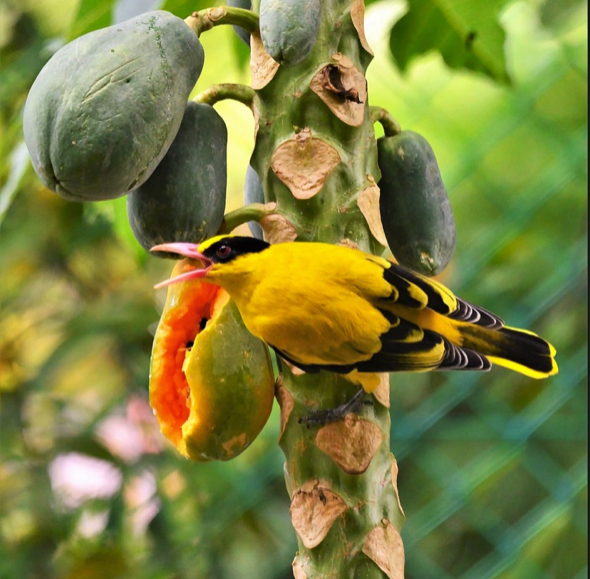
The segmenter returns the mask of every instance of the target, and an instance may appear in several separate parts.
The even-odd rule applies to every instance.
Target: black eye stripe
[[[250,253],[256,253],[262,251],[267,248],[269,244],[261,240],[249,237],[233,236],[218,241],[203,251],[203,254],[215,263],[227,263],[240,256]]]

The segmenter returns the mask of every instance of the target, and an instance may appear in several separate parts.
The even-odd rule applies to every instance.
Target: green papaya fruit
[[[217,233],[224,217],[227,177],[227,131],[224,121],[211,105],[189,102],[178,133],[164,158],[146,182],[127,196],[128,219],[138,242],[147,250],[158,244],[173,242],[188,242],[197,243]],[[176,254],[154,253],[158,256],[179,258]]]
[[[380,182],[380,209],[384,232],[392,253],[401,265],[430,276],[440,273],[451,259],[455,245],[456,234],[454,216],[433,150],[425,138],[413,131],[403,131],[397,135],[378,139],[378,164],[382,174]]]
[[[242,27],[233,25],[233,30],[243,42],[248,46],[250,46],[250,33]],[[252,8],[251,0],[227,0],[227,6],[251,10]]]
[[[184,21],[165,11],[152,11],[107,28],[89,33],[64,46],[49,60],[33,84],[24,109],[24,134],[34,168],[43,183],[66,199],[76,201],[96,201],[119,197],[141,185],[156,168],[170,146],[180,126],[188,97],[202,70],[205,55],[197,36]]]
[[[246,205],[254,203],[265,203],[264,193],[260,179],[256,171],[249,165],[246,172],[244,192],[244,204]],[[254,238],[263,239],[263,232],[262,228],[258,222],[252,221],[247,224]]]
[[[296,64],[304,60],[311,51],[317,39],[319,29],[321,5],[321,0],[261,0],[259,13],[260,23],[260,33],[263,44],[269,55],[279,64],[288,65]]]

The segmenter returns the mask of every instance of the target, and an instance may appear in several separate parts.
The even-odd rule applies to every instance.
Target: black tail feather
[[[536,378],[541,378],[557,373],[557,366],[554,359],[555,351],[549,343],[533,333],[509,327],[505,327],[495,330],[489,330],[472,326],[466,326],[462,331],[464,338],[464,347],[475,350],[491,358],[492,362]]]

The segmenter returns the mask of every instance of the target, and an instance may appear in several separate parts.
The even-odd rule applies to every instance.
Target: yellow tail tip
[[[550,371],[546,372],[539,372],[528,367],[506,359],[491,356],[487,356],[489,360],[493,363],[535,379],[544,379],[557,374],[559,370],[556,361],[551,357],[552,366]]]

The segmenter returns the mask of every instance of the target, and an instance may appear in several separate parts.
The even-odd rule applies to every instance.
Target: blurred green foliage
[[[487,375],[399,375],[392,377],[392,448],[399,461],[401,498],[408,518],[403,533],[408,578],[581,578],[586,576],[587,479],[586,472],[586,341],[587,29],[584,2],[524,1],[504,3],[499,22],[506,35],[505,62],[513,86],[500,85],[481,74],[447,69],[439,52],[410,46],[404,75],[394,68],[388,47],[390,31],[406,9],[396,1],[370,2],[366,20],[367,36],[376,54],[368,76],[371,104],[387,107],[404,127],[425,134],[435,150],[456,213],[458,234],[456,256],[441,278],[463,297],[499,313],[513,325],[532,328],[556,344],[561,373],[541,383],[498,369]],[[229,463],[193,464],[180,457],[162,438],[146,401],[151,340],[164,297],[150,288],[170,272],[171,264],[146,256],[128,230],[124,200],[87,205],[69,204],[41,186],[30,166],[22,139],[22,110],[27,91],[45,61],[68,38],[106,23],[123,5],[102,0],[10,0],[0,6],[1,91],[0,220],[1,315],[0,319],[1,465],[0,577],[13,578],[287,578],[296,546],[282,474],[282,456],[276,444],[279,426],[276,408],[261,436],[244,454]],[[215,82],[248,82],[247,57],[229,26],[203,35],[207,61],[196,92]],[[241,205],[242,185],[253,141],[253,122],[243,105],[224,102],[217,107],[229,126],[229,210]],[[167,0],[164,6],[182,16],[209,3]]]
[[[419,54],[436,49],[440,52],[448,66],[455,68],[465,68],[476,71],[482,72],[499,81],[508,82],[510,77],[507,72],[504,51],[505,34],[498,21],[498,15],[505,2],[464,2],[460,0],[411,0],[408,11],[393,27],[390,38],[390,48],[396,62],[402,70],[406,69],[410,61]]]

